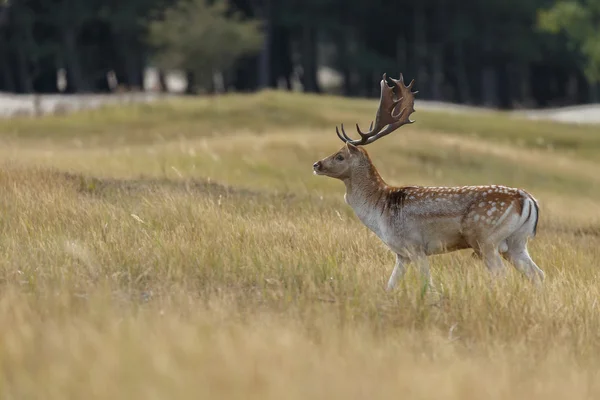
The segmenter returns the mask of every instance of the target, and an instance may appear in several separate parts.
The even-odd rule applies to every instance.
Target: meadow
[[[412,267],[393,293],[384,291],[395,256],[359,222],[343,199],[343,183],[312,174],[312,163],[342,147],[335,133],[335,124],[368,126],[378,102],[265,91],[257,94],[169,100],[32,119],[22,117],[0,122],[0,395],[7,399],[192,399],[205,398],[284,399],[384,398],[427,399],[584,399],[600,397],[600,128],[515,119],[502,113],[450,114],[417,110],[414,123],[367,147],[384,180],[394,185],[463,185],[498,184],[523,187],[541,203],[538,235],[529,244],[531,256],[547,275],[543,287],[535,288],[507,263],[507,278],[492,282],[483,264],[466,251],[431,257],[431,270],[438,292],[426,291]]]

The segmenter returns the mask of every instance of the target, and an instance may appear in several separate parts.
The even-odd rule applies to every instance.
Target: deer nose
[[[313,164],[313,169],[320,169],[322,164],[321,165],[321,161],[318,161]]]

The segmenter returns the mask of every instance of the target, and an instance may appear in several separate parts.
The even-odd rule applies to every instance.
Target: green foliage
[[[555,34],[564,33],[570,41],[571,45],[575,47],[585,56],[587,61],[584,72],[590,82],[600,82],[600,26],[598,23],[600,20],[600,0],[593,0],[577,1],[569,0],[567,1],[558,1],[552,8],[540,11],[538,17],[538,22],[541,29],[547,32]]]
[[[297,0],[275,1],[234,0],[36,0],[24,1],[0,0],[0,91],[21,92],[56,90],[56,67],[67,70],[68,92],[107,91],[106,71],[114,71],[121,88],[137,90],[143,83],[143,71],[150,57],[154,56],[153,64],[164,69],[185,70],[191,83],[188,92],[200,87],[212,91],[206,80],[217,70],[224,72],[224,86],[248,92],[265,86],[274,87],[284,80],[290,88],[299,80],[305,91],[333,91],[351,96],[377,96],[377,80],[383,72],[402,71],[408,79],[416,78],[421,92],[419,98],[493,105],[502,107],[557,106],[582,102],[594,97],[594,87],[582,82],[584,68],[591,82],[600,79],[599,0],[427,0],[415,3],[387,0]],[[318,71],[321,66],[337,70],[343,79],[322,81]],[[254,53],[262,47],[265,55],[259,63]],[[265,21],[265,41],[257,19]],[[532,29],[537,20],[543,30]],[[241,13],[232,13],[230,5]],[[558,82],[548,86],[549,79]]]
[[[157,61],[163,68],[180,68],[193,72],[197,79],[207,79],[215,70],[228,70],[242,56],[256,52],[262,45],[262,36],[258,21],[252,20],[242,20],[238,14],[229,12],[229,8],[225,2],[220,0],[211,4],[206,0],[181,0],[165,11],[162,19],[150,22],[150,42],[157,48]]]

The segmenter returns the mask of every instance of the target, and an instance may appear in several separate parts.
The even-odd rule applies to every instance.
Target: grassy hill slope
[[[350,133],[355,122],[366,127],[374,115],[376,101],[265,92],[253,95],[229,95],[211,99],[188,99],[83,112],[74,115],[0,121],[0,255],[1,391],[6,398],[263,398],[421,398],[454,399],[485,398],[536,399],[583,398],[599,396],[600,317],[597,301],[600,291],[600,137],[597,128],[518,120],[501,113],[457,115],[416,111],[415,122],[367,148],[386,181],[400,185],[471,185],[492,183],[523,187],[539,199],[541,212],[538,237],[530,243],[531,255],[548,276],[544,288],[536,290],[511,268],[505,280],[491,284],[484,266],[464,251],[431,258],[432,274],[440,292],[424,292],[413,270],[394,293],[383,292],[394,261],[393,255],[356,218],[343,200],[342,183],[312,174],[312,163],[341,147],[334,125],[343,122]]]

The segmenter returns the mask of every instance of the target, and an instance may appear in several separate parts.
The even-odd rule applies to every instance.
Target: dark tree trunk
[[[117,50],[116,55],[113,59],[111,65],[106,67],[115,72],[118,87],[125,88],[129,90],[138,85],[141,78],[137,70],[138,56],[141,51],[133,33],[124,31],[112,32],[112,39],[110,45]]]
[[[413,10],[414,14],[413,23],[415,40],[414,41],[414,70],[416,73],[416,82],[428,82],[428,74],[426,69],[428,52],[427,50],[426,23],[426,15],[421,3],[417,2]],[[421,94],[424,98],[429,97],[427,93]]]
[[[488,65],[483,68],[481,76],[482,101],[484,106],[491,107],[496,107],[498,104],[497,79],[497,72],[494,65]]]
[[[372,97],[379,96],[379,88],[375,89],[374,90],[375,86],[373,84],[373,71],[367,71],[360,75],[362,77],[361,81],[361,85],[363,88],[362,97]],[[380,78],[380,76],[376,78]]]
[[[545,107],[549,105],[549,100],[552,96],[551,82],[552,78],[551,73],[551,68],[545,65],[538,64],[532,67],[531,75],[532,89],[532,94],[538,106]]]
[[[269,64],[269,72],[268,87],[273,88],[277,88],[280,75],[280,58],[281,56],[278,52],[279,43],[281,40],[280,35],[286,30],[279,27],[273,26],[271,35],[269,55],[270,55]]]
[[[33,93],[33,82],[30,69],[30,66],[25,53],[22,46],[17,45],[16,54],[16,60],[18,71],[19,86],[18,91],[24,93]]]
[[[35,78],[33,82],[34,87],[34,91],[38,93],[58,93],[57,80],[57,71],[56,64],[53,58],[49,58],[39,62],[37,67],[39,72],[37,73]]]
[[[166,80],[166,75],[164,70],[162,69],[158,69],[158,79],[160,87],[160,91],[163,92],[167,92],[168,90],[168,88]]]
[[[86,92],[90,89],[89,85],[84,76],[77,47],[77,36],[75,31],[67,26],[62,32],[62,38],[64,49],[64,57],[66,64],[68,86],[67,91],[70,92]]]
[[[343,81],[342,86],[342,94],[345,96],[351,97],[355,97],[356,93],[355,86],[352,81],[352,75],[350,70],[348,66],[344,66],[342,70]]]
[[[520,94],[519,92],[520,102],[523,107],[527,108],[533,106],[535,102],[533,101],[531,85],[530,68],[529,64],[521,64],[518,68],[519,82]]]
[[[129,88],[133,90],[143,90],[143,64],[142,57],[139,51],[139,46],[137,51],[135,52],[128,57],[125,58],[125,62],[126,74]]]
[[[197,89],[196,84],[197,84],[195,74],[191,71],[186,71],[186,79],[187,83],[186,86],[185,93],[189,95],[192,95],[197,93]]]
[[[14,79],[10,62],[11,56],[7,43],[6,39],[1,39],[0,46],[0,91],[15,92]]]
[[[259,65],[258,69],[259,75],[258,79],[259,83],[259,87],[263,89],[268,87],[271,80],[271,50],[273,38],[273,11],[272,0],[265,0],[264,5],[264,9],[262,13],[262,16],[265,22],[264,25],[265,32],[263,47],[259,59]]]
[[[404,36],[398,36],[396,39],[396,62],[398,66],[401,70],[405,70],[408,63],[407,48],[407,42]]]
[[[278,86],[278,83],[281,78],[285,79],[287,89],[291,90],[291,81],[290,79],[293,71],[293,67],[291,49],[291,40],[289,28],[280,26],[274,28],[271,53],[271,64],[270,87],[274,88]]]
[[[343,33],[337,36],[339,56],[340,67],[343,78],[342,87],[342,94],[346,96],[356,96],[356,91],[352,81],[352,73],[350,68],[348,42],[348,37]]]
[[[127,70],[125,63],[122,56],[121,57],[117,57],[111,69],[115,72],[117,84],[117,87],[122,86],[128,86],[129,84]]]
[[[600,100],[600,85],[596,83],[590,83],[589,86],[589,101],[592,103],[598,103]]]
[[[585,77],[582,73],[578,73],[577,75],[578,91],[578,97],[577,102],[585,104],[589,102],[590,101],[588,92],[589,88],[589,86]]]
[[[498,68],[497,82],[498,102],[499,106],[504,109],[508,109],[512,106],[511,102],[512,98],[512,86],[510,80],[510,70],[505,62],[503,67]]]
[[[257,56],[250,56],[242,59],[238,62],[232,79],[232,83],[236,90],[244,92],[253,91],[258,89],[258,69],[259,61]]]
[[[257,90],[259,88],[260,80],[261,57],[264,55],[262,54],[242,57],[236,64],[232,74],[228,79],[228,85],[232,85],[236,91],[248,92]],[[256,17],[259,7],[250,0],[232,0],[232,3],[236,9],[242,12],[247,17]],[[268,56],[265,61],[270,63]],[[267,44],[266,42],[263,46],[263,52],[264,48]],[[269,74],[267,70],[266,76],[268,77]]]
[[[483,44],[484,64],[481,73],[481,91],[482,89],[481,97],[484,106],[493,107],[497,107],[499,100],[497,83],[498,79],[496,67],[493,57],[493,40],[492,33],[487,24],[484,31]]]
[[[217,90],[217,88],[215,84],[215,78],[213,74],[210,74],[203,77],[202,81],[203,85],[202,88],[204,93],[209,94],[215,94]]]
[[[320,93],[321,91],[318,82],[317,71],[318,73],[317,46],[317,29],[311,26],[307,25],[303,27],[302,48],[302,66],[303,70],[302,81],[305,92],[316,93]]]
[[[445,61],[444,54],[446,39],[445,35],[447,34],[446,25],[446,0],[438,0],[435,5],[434,9],[433,16],[429,22],[433,22],[433,29],[434,35],[431,58],[432,70],[432,83],[431,94],[433,99],[439,101],[444,100],[445,68],[444,61]]]
[[[105,75],[98,77],[92,81],[92,91],[95,92],[107,93],[111,92],[111,88]]]
[[[432,58],[432,68],[433,72],[432,87],[432,98],[439,101],[443,100],[444,73],[443,56],[443,47],[439,44],[433,45]]]
[[[343,81],[341,91],[343,95],[352,97],[357,95],[356,86],[353,81],[353,72],[351,58],[352,57],[350,45],[352,41],[355,24],[352,10],[340,0],[339,16],[341,24],[334,32],[334,39],[336,43],[337,57],[336,63],[337,69],[341,72]]]
[[[459,101],[466,104],[472,104],[471,87],[467,70],[467,67],[463,43],[460,41],[456,41],[454,45],[454,52],[456,67],[456,77],[458,88],[457,92],[458,92]]]
[[[570,72],[568,80],[566,84],[566,91],[567,103],[571,105],[576,104],[578,100],[579,95],[578,91],[578,81],[577,74],[573,72]]]

